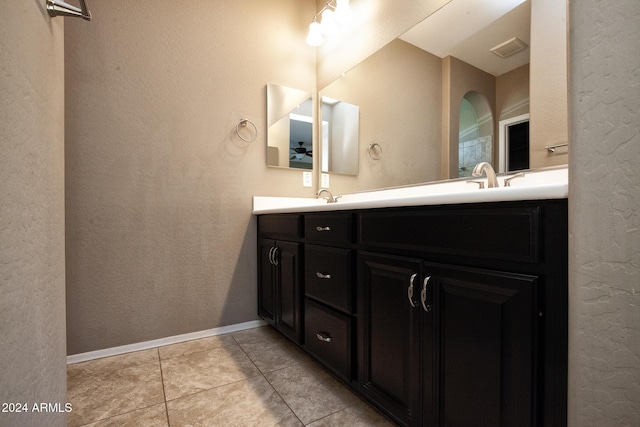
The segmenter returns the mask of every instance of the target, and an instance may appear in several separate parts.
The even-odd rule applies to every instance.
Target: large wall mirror
[[[313,169],[313,110],[312,97],[308,92],[280,85],[268,83],[267,88],[267,166],[297,169]]]
[[[490,160],[497,172],[509,169],[499,161],[505,162],[505,143],[500,141],[500,123],[511,123],[515,117],[518,124],[526,123],[528,133],[528,118],[531,110],[530,95],[533,91],[550,91],[543,83],[530,77],[531,44],[536,42],[534,31],[543,38],[552,33],[565,35],[563,40],[556,40],[559,46],[566,46],[566,23],[563,18],[552,20],[543,11],[534,16],[542,23],[532,25],[531,0],[452,0],[439,10],[319,91],[319,96],[342,100],[360,106],[360,146],[358,155],[360,166],[357,178],[338,179],[339,191],[348,192],[414,184],[466,176],[471,165],[478,160]],[[549,166],[567,162],[567,156],[554,156],[538,148],[538,159],[531,167]],[[381,159],[371,159],[366,149],[372,142],[381,146]],[[537,55],[537,69],[545,69],[546,55]],[[562,26],[550,32],[549,25]],[[513,144],[522,152],[523,143]],[[547,144],[567,141],[548,140]],[[560,79],[566,81],[566,69]],[[530,116],[535,121],[539,114]]]

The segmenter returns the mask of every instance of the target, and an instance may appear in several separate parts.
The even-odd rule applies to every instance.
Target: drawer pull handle
[[[331,279],[331,274],[324,274],[320,272],[316,272],[316,276],[321,279]]]
[[[329,231],[331,230],[329,226],[323,226],[325,227],[317,226],[316,229],[318,232]]]
[[[426,312],[431,312],[432,308],[431,304],[426,304],[427,291],[427,287],[428,283],[432,276],[428,276],[424,279],[423,286],[421,293],[421,301],[423,308]]]
[[[328,333],[322,332],[318,332],[316,335],[317,339],[324,342],[330,343],[332,342],[332,338],[331,337]]]
[[[409,286],[407,290],[408,298],[412,307],[416,307],[416,303],[415,305],[413,298],[414,288],[414,281],[417,275],[417,273],[415,273],[411,276]]]

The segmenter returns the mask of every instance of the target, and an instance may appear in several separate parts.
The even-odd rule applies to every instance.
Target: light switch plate
[[[312,187],[312,173],[310,172],[303,172],[303,187]]]
[[[321,188],[326,188],[328,189],[330,184],[328,183],[330,182],[329,178],[329,174],[323,173],[321,175]]]

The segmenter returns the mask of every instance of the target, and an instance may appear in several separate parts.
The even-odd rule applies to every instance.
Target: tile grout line
[[[171,424],[170,424],[168,407],[166,395],[165,384],[162,366],[162,360],[160,356],[160,347],[157,347],[156,350],[159,364],[161,381],[163,392],[163,396],[167,426],[170,427]]]
[[[231,336],[246,356],[256,368],[262,377],[267,383],[275,393],[284,403],[291,412],[296,419],[304,426],[305,425],[293,409],[282,395],[280,394],[266,377],[265,375],[255,363],[248,353],[244,349],[241,344],[237,341],[235,337]],[[285,367],[280,369],[286,369]]]
[[[120,412],[112,414],[106,417],[90,420],[81,420],[81,424],[76,427],[84,427],[99,422],[103,422],[112,418],[132,413],[141,410],[147,409],[161,403],[160,401],[155,403],[151,403],[145,406],[137,407],[125,412]],[[89,377],[94,379],[108,373],[113,373],[141,366],[154,364],[154,362],[139,362],[128,365],[119,366],[105,371],[101,368],[96,372],[89,373]],[[146,350],[142,350],[130,353],[129,354],[144,352],[152,349],[148,349]],[[90,363],[94,361],[92,360],[84,362],[78,362],[81,363]],[[108,356],[104,358],[113,357],[117,357],[121,355],[117,355],[113,356]],[[67,374],[70,368],[67,365]],[[162,372],[161,375],[162,380]]]

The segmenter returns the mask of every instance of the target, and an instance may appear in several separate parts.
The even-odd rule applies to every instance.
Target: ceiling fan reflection
[[[291,160],[296,159],[301,160],[306,156],[312,157],[312,150],[306,150],[308,149],[303,146],[305,143],[304,141],[299,141],[298,143],[299,147],[291,148],[292,154],[290,158]]]

